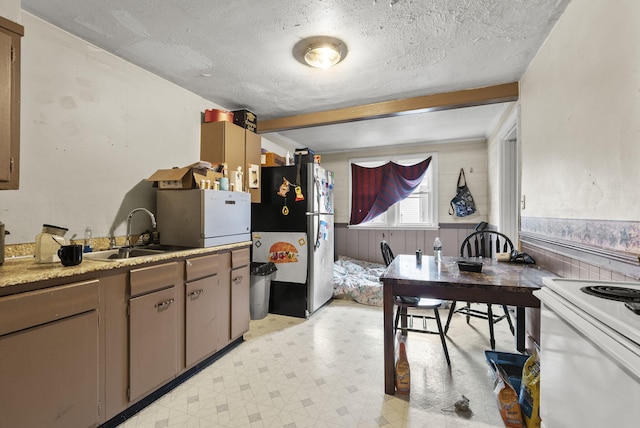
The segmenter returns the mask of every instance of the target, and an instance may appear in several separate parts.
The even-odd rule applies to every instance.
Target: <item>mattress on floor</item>
[[[341,255],[338,260],[334,262],[333,280],[334,298],[348,299],[353,300],[359,303],[372,306],[383,306],[383,288],[379,278],[386,268],[383,264],[375,263],[349,258]]]

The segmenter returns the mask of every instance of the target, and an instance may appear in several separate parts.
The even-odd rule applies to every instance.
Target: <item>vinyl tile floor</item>
[[[270,314],[264,319],[251,322],[245,341],[208,367],[121,424],[119,428],[296,427],[433,427],[438,428],[503,427],[496,401],[491,373],[485,360],[484,351],[490,348],[487,321],[472,318],[468,325],[463,315],[455,314],[450,327],[447,340],[452,366],[447,366],[439,336],[409,332],[406,344],[411,371],[411,390],[409,396],[384,394],[382,308],[367,306],[344,300],[333,300],[306,320],[298,318]],[[496,351],[514,352],[514,339],[505,320],[495,325]],[[456,412],[453,405],[464,396],[469,399],[469,412]],[[444,324],[448,312],[445,308],[440,312]]]

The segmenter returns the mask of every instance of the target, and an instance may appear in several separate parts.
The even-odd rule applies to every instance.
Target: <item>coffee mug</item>
[[[82,261],[83,246],[80,244],[75,244],[71,245],[62,245],[58,250],[58,256],[64,266],[74,266],[80,264]]]

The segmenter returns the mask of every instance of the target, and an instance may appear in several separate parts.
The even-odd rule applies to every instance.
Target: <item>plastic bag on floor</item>
[[[521,386],[519,394],[519,402],[522,412],[524,425],[528,428],[540,428],[541,424],[541,420],[539,414],[539,407],[540,393],[539,389],[540,373],[540,363],[537,351],[535,349],[533,354],[528,358],[523,368]]]
[[[511,384],[507,373],[498,365],[492,361],[498,375],[495,390],[499,409],[502,420],[506,427],[513,428],[523,428],[523,423],[521,409],[519,403],[519,396]]]

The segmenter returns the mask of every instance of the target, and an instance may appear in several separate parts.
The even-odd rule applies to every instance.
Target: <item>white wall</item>
[[[526,208],[522,216],[579,219],[600,219],[638,221],[640,217],[640,21],[640,3],[636,0],[591,0],[571,2],[530,65],[520,83],[522,161],[522,191],[526,198]]]
[[[334,195],[335,219],[336,223],[349,223],[349,192],[348,183],[349,159],[397,154],[438,152],[439,161],[439,223],[472,223],[482,221],[486,221],[488,209],[488,191],[487,184],[488,178],[487,145],[485,141],[475,142],[450,142],[439,144],[423,144],[374,150],[322,154],[321,161],[324,168],[334,171],[335,177]],[[463,218],[459,218],[448,215],[449,202],[455,195],[459,170],[464,167],[468,185],[478,208],[477,213]]]
[[[146,207],[155,212],[155,191],[145,179],[157,169],[188,165],[199,160],[201,112],[205,109],[221,107],[106,52],[23,11],[22,17],[25,33],[22,43],[21,149],[20,190],[0,192],[0,219],[11,233],[6,240],[7,244],[32,242],[44,223],[69,227],[68,239],[76,234],[80,239],[86,226],[91,227],[95,236],[124,235],[126,215],[135,207]],[[142,216],[134,221],[139,233],[148,227],[148,221]]]
[[[14,22],[21,24],[21,0],[0,0],[0,16],[8,19]]]

